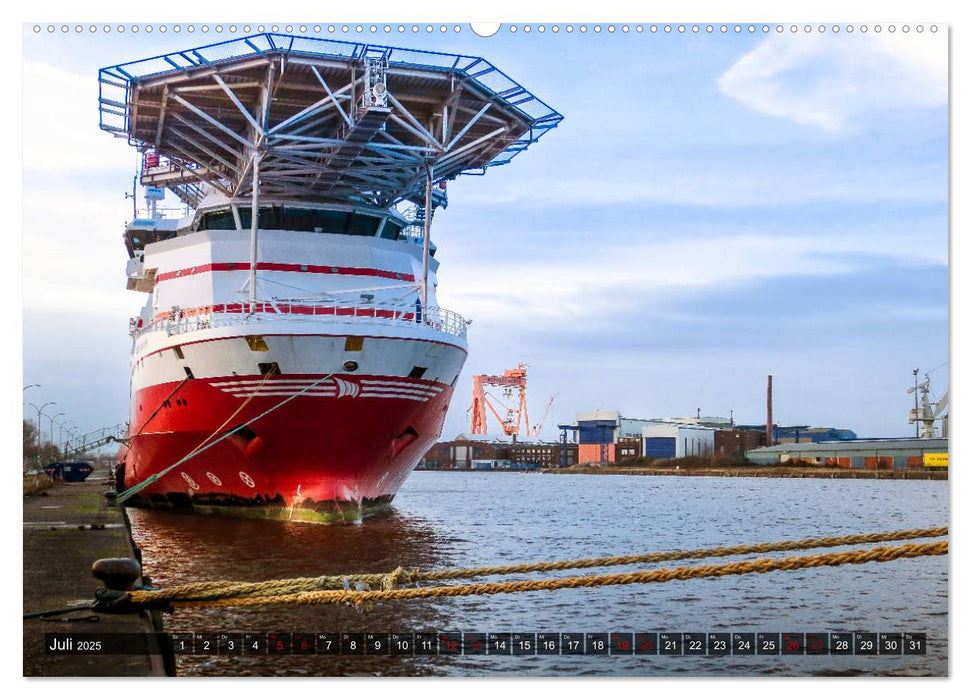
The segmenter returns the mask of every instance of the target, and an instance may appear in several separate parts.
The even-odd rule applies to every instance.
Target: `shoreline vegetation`
[[[585,464],[561,469],[543,469],[542,473],[557,474],[582,474],[704,477],[820,478],[870,479],[948,480],[948,470],[909,469],[858,469],[802,464],[757,465],[728,467],[626,467],[618,465],[601,466]]]
[[[753,464],[740,455],[722,457],[692,457],[669,459],[657,459],[638,457],[625,458],[616,463],[584,463],[568,467],[546,468],[499,467],[488,469],[461,468],[457,469],[418,467],[421,471],[500,472],[529,472],[549,474],[580,474],[603,475],[708,477],[814,478],[941,480],[948,480],[948,469],[933,469],[847,468],[796,460],[778,464]]]

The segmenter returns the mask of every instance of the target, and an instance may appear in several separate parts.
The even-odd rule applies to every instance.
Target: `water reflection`
[[[129,508],[133,535],[142,552],[144,568],[155,585],[165,586],[204,581],[227,580],[249,581],[339,574],[388,572],[398,567],[430,569],[454,566],[454,542],[430,520],[392,510],[356,526],[324,526],[317,524],[228,519],[209,516]],[[281,608],[201,609],[186,610],[165,616],[166,631],[219,632],[394,632],[449,629],[451,623],[445,607],[422,601],[395,601],[359,610],[347,605],[319,605]],[[179,657],[179,675],[413,675],[434,672],[433,665],[420,658],[379,658],[311,656],[269,657],[185,657]]]
[[[636,477],[423,472],[414,474],[398,494],[393,511],[354,527],[226,519],[149,511],[129,511],[148,573],[161,585],[222,579],[257,580],[361,572],[388,572],[399,566],[434,569],[588,557],[936,526],[947,522],[949,489],[946,482],[784,479]],[[948,655],[948,558],[929,557],[891,562],[644,585],[380,603],[367,610],[328,606],[180,612],[166,618],[168,630],[202,632],[412,632],[416,631],[523,632],[701,631],[726,632],[910,631],[927,633],[927,656],[755,656],[751,657],[653,656],[453,656],[408,658],[299,656],[258,658],[183,656],[178,663],[184,675],[486,674],[507,675],[805,675],[816,674],[945,675]]]

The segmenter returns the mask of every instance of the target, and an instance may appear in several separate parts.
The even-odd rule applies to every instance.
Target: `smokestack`
[[[772,375],[768,375],[767,395],[766,443],[768,447],[774,445],[772,407]]]

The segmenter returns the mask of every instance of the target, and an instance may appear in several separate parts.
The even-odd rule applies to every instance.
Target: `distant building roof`
[[[926,439],[910,438],[876,438],[878,439],[829,441],[810,443],[791,443],[757,448],[746,452],[761,455],[773,453],[786,453],[790,454],[832,452],[852,450],[906,449],[921,450],[935,449],[947,451],[948,438],[930,438]]]
[[[457,442],[461,441],[491,443],[506,443],[511,444],[513,440],[509,437],[504,435],[489,435],[467,434],[461,433],[451,440],[443,441],[446,442]]]

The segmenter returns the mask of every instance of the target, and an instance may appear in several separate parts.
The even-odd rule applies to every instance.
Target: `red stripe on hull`
[[[285,263],[259,262],[256,270],[267,271],[294,272],[317,274],[361,276],[376,277],[414,282],[416,278],[411,274],[373,268],[364,268],[340,266]],[[222,263],[208,263],[158,274],[155,281],[159,282],[216,271],[248,271],[251,264],[247,262],[229,263]]]
[[[133,398],[131,424],[135,430],[125,457],[124,488],[129,488],[177,462],[211,438],[213,445],[140,491],[134,505],[207,505],[254,506],[330,510],[346,503],[389,502],[422,456],[439,437],[452,389],[448,386],[396,377],[392,378],[345,376],[325,381],[251,424],[250,420],[278,404],[317,377],[279,375],[260,385],[261,378],[236,376],[190,380],[176,391],[177,382],[153,386],[137,392]],[[247,427],[220,441],[215,440],[245,422]],[[232,416],[258,386],[260,391],[230,420]],[[378,382],[381,390],[366,382]]]

